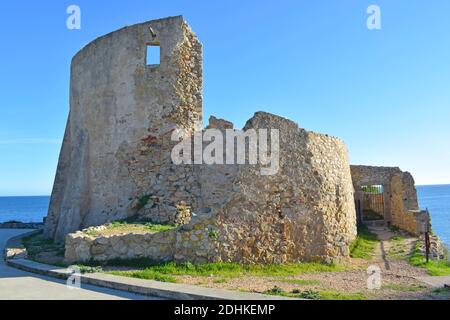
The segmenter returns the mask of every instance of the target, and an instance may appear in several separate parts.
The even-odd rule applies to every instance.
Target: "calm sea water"
[[[32,222],[42,222],[44,218],[47,214],[50,198],[49,196],[36,196],[32,197],[0,197],[0,223],[9,221]]]
[[[431,186],[417,186],[420,208],[424,209],[428,208],[431,214],[433,230],[438,234],[441,240],[450,246],[450,185],[435,185]]]
[[[431,212],[433,227],[434,230],[447,245],[450,245],[450,185],[438,185],[434,186],[417,186],[420,205],[421,209],[428,208]],[[41,197],[0,197],[0,222],[4,222],[12,220],[26,222],[41,222],[47,214],[50,196],[43,196]]]

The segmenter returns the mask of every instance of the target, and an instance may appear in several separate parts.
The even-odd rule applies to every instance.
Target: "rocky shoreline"
[[[44,223],[27,223],[16,221],[10,221],[8,222],[0,223],[0,229],[43,229],[44,227]]]

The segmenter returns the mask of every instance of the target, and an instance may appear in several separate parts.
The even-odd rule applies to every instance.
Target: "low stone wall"
[[[215,253],[218,237],[217,239],[216,232],[217,228],[214,221],[215,214],[212,211],[201,212],[193,217],[190,223],[173,230],[152,234],[122,234],[110,236],[94,236],[95,232],[104,230],[105,226],[93,227],[68,235],[65,242],[65,261],[69,263],[96,261],[100,262],[115,259],[147,258],[155,262],[161,262],[174,261],[178,263],[190,262],[197,263],[204,263],[210,261],[217,261],[211,258]]]
[[[109,236],[99,236],[97,237],[89,235],[86,230],[71,234],[66,237],[66,243],[65,260],[69,263],[93,261],[105,261],[115,259],[148,258],[157,262],[171,261],[174,257],[175,234],[174,230],[153,234],[125,234]]]
[[[39,234],[43,231],[39,230],[35,230],[29,232],[18,235],[12,238],[8,239],[3,253],[3,257],[5,261],[13,259],[27,259],[28,257],[27,251],[22,242],[23,239],[30,236]],[[26,228],[18,228],[21,229],[28,229]]]
[[[426,212],[422,211],[404,210],[402,214],[397,214],[393,215],[392,224],[397,227],[413,235],[418,236],[420,235],[423,228],[424,227],[420,225],[421,221],[425,221]]]

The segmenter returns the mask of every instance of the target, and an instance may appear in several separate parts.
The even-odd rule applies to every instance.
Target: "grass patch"
[[[312,280],[294,279],[280,279],[278,281],[290,284],[305,286],[313,286],[320,285],[320,281],[316,280]]]
[[[303,299],[320,300],[364,300],[367,298],[360,293],[345,293],[333,291],[324,291],[306,290],[302,291],[298,289],[295,289],[290,292],[287,292],[280,288],[276,286],[275,287],[265,292],[265,294]]]
[[[379,241],[376,234],[372,233],[366,226],[362,225],[363,226],[358,227],[358,234],[357,238],[350,246],[350,254],[352,258],[359,258],[367,260],[371,260],[374,251],[376,246]]]
[[[409,253],[408,251],[409,251],[407,247],[404,242],[405,238],[406,237],[400,236],[395,236],[390,239],[391,247],[388,252],[387,255],[389,258],[394,259],[402,260],[406,259]]]
[[[405,237],[403,236],[395,236],[391,238],[390,241],[396,243],[401,242],[405,240]]]
[[[228,280],[225,278],[219,278],[214,280],[213,279],[213,283],[218,284],[227,283]]]
[[[400,231],[400,228],[394,225],[389,225],[389,230],[392,232],[396,233]]]
[[[235,263],[211,263],[196,265],[190,263],[180,264],[176,264],[172,262],[161,264],[155,264],[145,259],[133,260],[129,261],[125,260],[119,261],[115,261],[116,266],[137,266],[144,269],[140,270],[126,271],[113,271],[112,274],[137,278],[154,280],[174,282],[175,280],[174,276],[180,276],[187,275],[197,277],[208,277],[212,276],[224,278],[233,278],[241,276],[290,276],[305,273],[342,271],[346,270],[345,266],[318,264],[316,263],[304,263],[280,265],[243,265]],[[111,266],[113,261],[109,261],[108,265]]]
[[[366,298],[363,294],[359,293],[346,293],[330,291],[320,291],[321,299],[324,300],[366,300]]]
[[[103,271],[104,270],[100,267],[93,267],[82,265],[75,265],[75,267],[79,268],[81,274],[86,274],[99,273]]]
[[[428,287],[422,285],[418,285],[412,284],[414,285],[393,284],[386,284],[388,285],[383,285],[382,288],[387,289],[404,292],[417,292],[422,291]]]
[[[141,279],[149,280],[153,280],[163,282],[169,282],[173,283],[177,282],[175,277],[157,272],[150,269],[145,269],[147,270],[135,271],[114,271],[108,272],[108,273],[119,276],[123,276]]]
[[[421,248],[423,245],[423,241],[418,241],[409,260],[409,263],[414,266],[426,269],[431,276],[450,276],[450,260],[430,260],[427,264],[426,259],[421,252]]]
[[[23,238],[22,241],[23,246],[26,248],[27,252],[29,258],[33,260],[38,254],[45,252],[49,252],[59,257],[64,257],[65,249],[64,245],[55,243],[52,239],[45,239],[42,233],[39,234],[32,235]]]
[[[173,229],[177,227],[176,225],[166,225],[154,223],[150,221],[125,220],[115,221],[107,225],[105,230],[100,230],[88,229],[87,233],[92,236],[105,236],[126,233],[156,233],[168,231]]]

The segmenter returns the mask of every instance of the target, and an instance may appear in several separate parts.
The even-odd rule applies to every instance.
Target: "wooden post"
[[[360,226],[361,226],[363,222],[362,215],[361,200],[358,198],[355,202],[357,217],[357,225]]]
[[[430,249],[431,245],[430,240],[430,215],[428,209],[428,208],[426,209],[427,215],[426,213],[425,238],[425,247],[426,261],[427,265],[429,263]]]

